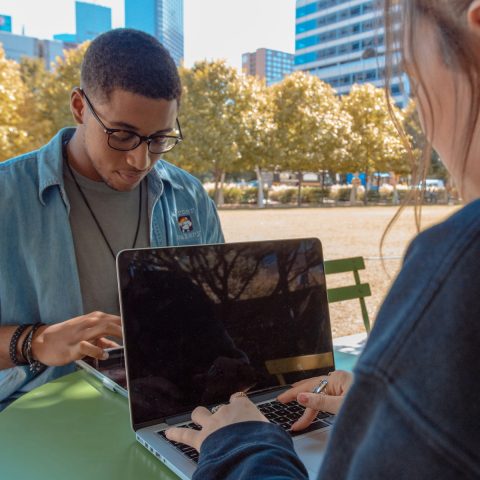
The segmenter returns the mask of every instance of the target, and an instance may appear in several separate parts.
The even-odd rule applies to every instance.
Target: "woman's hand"
[[[251,401],[243,394],[236,393],[231,396],[229,404],[219,406],[215,413],[211,413],[206,407],[197,407],[192,413],[192,421],[203,428],[198,431],[187,428],[177,427],[171,428],[166,431],[166,436],[170,440],[188,445],[199,451],[203,442],[209,435],[223,427],[237,423],[249,421],[256,421],[269,422]]]
[[[353,381],[353,374],[349,372],[339,370],[333,372],[328,376],[324,376],[316,377],[298,382],[293,384],[291,389],[283,393],[278,398],[279,402],[286,403],[297,400],[300,405],[306,407],[304,414],[292,425],[292,430],[297,431],[307,428],[315,418],[319,411],[323,411],[331,413],[338,413],[345,397]],[[312,393],[313,390],[323,379],[328,381],[326,388],[319,394]]]

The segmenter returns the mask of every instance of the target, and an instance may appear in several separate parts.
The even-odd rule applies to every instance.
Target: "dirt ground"
[[[383,251],[385,270],[382,266],[379,249],[381,237],[386,226],[397,210],[395,207],[356,207],[350,208],[318,208],[251,210],[223,210],[219,212],[225,235],[227,241],[241,241],[309,237],[317,237],[322,241],[325,259],[332,259],[359,256],[365,257],[366,269],[360,273],[361,280],[370,284],[373,295],[365,300],[372,322],[380,305],[401,265],[401,259],[408,245],[416,233],[413,211],[411,207],[405,210],[387,237]],[[331,304],[330,309],[333,334],[334,338],[364,331],[359,303],[355,300]],[[460,207],[446,206],[430,206],[422,208],[422,230],[441,221],[455,212]],[[347,285],[353,282],[353,276],[349,274],[327,276],[328,287]]]

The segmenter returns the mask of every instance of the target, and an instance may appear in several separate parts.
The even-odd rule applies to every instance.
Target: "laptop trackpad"
[[[294,446],[297,453],[307,469],[309,477],[309,479],[316,479],[323,459],[328,439],[330,429],[326,430],[321,430],[310,432],[306,435],[294,438]]]

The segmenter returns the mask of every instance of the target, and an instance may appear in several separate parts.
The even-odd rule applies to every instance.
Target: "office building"
[[[376,9],[376,0],[296,0],[296,28],[295,69],[310,72],[333,86],[339,94],[348,93],[354,83],[371,83],[379,87],[384,87],[385,52],[384,31],[381,21],[381,12]],[[405,76],[399,73],[392,79],[391,92],[397,104],[403,106],[408,103],[408,83]]]
[[[35,57],[43,59],[47,69],[50,69],[52,64],[58,56],[62,57],[64,46],[62,42],[54,40],[42,40],[37,38],[14,34],[0,31],[0,41],[5,51],[6,58],[18,61],[23,57]]]
[[[128,28],[133,28],[144,31],[156,37],[169,51],[178,66],[180,65],[184,57],[183,0],[125,0],[125,26]]]
[[[0,31],[8,32],[12,32],[12,20],[11,16],[5,15],[0,14]]]
[[[77,43],[77,38],[75,34],[64,33],[62,34],[54,34],[53,36],[54,40],[57,40],[66,43]]]
[[[284,52],[270,49],[261,48],[252,53],[246,53],[242,55],[242,69],[245,74],[252,75],[265,80],[267,85],[271,85],[282,80],[284,76],[293,72],[295,55]]]
[[[100,34],[105,32],[111,30],[112,26],[111,15],[111,10],[110,8],[94,4],[78,1],[75,4],[76,26],[76,42],[81,43],[88,40],[92,40]]]

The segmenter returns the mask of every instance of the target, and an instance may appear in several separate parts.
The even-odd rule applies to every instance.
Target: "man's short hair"
[[[89,95],[96,96],[98,100],[108,100],[111,94],[115,89],[119,89],[154,99],[179,100],[181,95],[181,84],[176,65],[166,48],[154,37],[144,32],[132,29],[118,28],[102,34],[92,41],[85,54],[81,69],[81,85]]]

